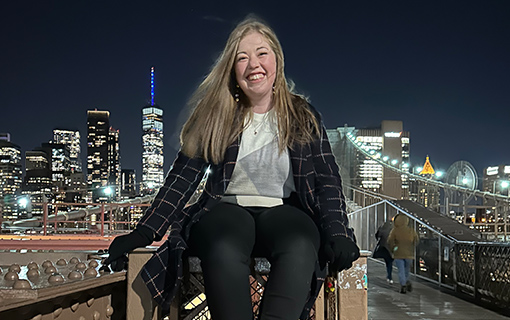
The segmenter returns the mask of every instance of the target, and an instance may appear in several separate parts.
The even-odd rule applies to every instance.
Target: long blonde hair
[[[236,26],[230,35],[223,51],[210,72],[196,90],[188,103],[194,109],[184,125],[180,136],[182,153],[190,157],[202,157],[207,161],[217,164],[222,161],[227,147],[235,141],[243,131],[245,116],[253,116],[247,97],[237,88],[234,70],[235,57],[241,40],[249,33],[254,31],[259,33],[265,37],[275,54],[277,67],[274,88],[273,104],[278,122],[279,135],[278,139],[280,153],[287,148],[292,148],[294,144],[305,144],[310,142],[319,135],[320,129],[318,121],[314,114],[309,108],[305,98],[292,92],[284,73],[284,60],[283,51],[274,31],[266,24],[255,18],[249,17]],[[238,103],[233,96],[239,90],[240,98]]]

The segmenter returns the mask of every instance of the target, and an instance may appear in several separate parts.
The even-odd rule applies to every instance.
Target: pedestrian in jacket
[[[213,320],[248,320],[253,318],[250,293],[249,275],[252,256],[266,257],[271,262],[271,269],[260,307],[259,319],[306,319],[324,280],[327,262],[331,274],[350,267],[359,256],[353,230],[349,227],[340,175],[320,115],[303,97],[293,92],[285,77],[283,51],[273,30],[260,20],[249,17],[236,26],[230,35],[223,51],[210,72],[196,90],[190,103],[194,109],[181,132],[181,148],[163,185],[133,232],[116,238],[110,246],[108,262],[114,267],[129,250],[163,239],[169,228],[168,239],[145,265],[141,274],[154,298],[167,312],[183,278],[183,257],[195,253],[201,260],[208,306]],[[202,195],[194,204],[187,204],[206,172],[208,176]]]
[[[409,218],[403,214],[399,214],[394,217],[394,226],[390,233],[387,241],[392,250],[396,265],[398,269],[399,281],[401,286],[400,293],[405,293],[412,290],[412,285],[409,278],[410,268],[412,262],[415,256],[415,248],[419,241],[419,237],[415,230],[409,226]]]
[[[393,266],[393,260],[392,252],[388,244],[387,240],[390,232],[391,232],[393,225],[391,221],[387,221],[379,227],[375,235],[375,236],[378,241],[375,250],[374,248],[373,258],[382,258],[385,262],[387,274],[387,281],[389,284],[393,284],[392,276]]]

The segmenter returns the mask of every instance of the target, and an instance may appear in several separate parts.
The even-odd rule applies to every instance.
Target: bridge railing
[[[349,213],[350,224],[354,229],[360,249],[364,250],[373,251],[377,243],[375,235],[379,226],[385,222],[390,221],[399,213],[407,215],[410,219],[412,225],[420,237],[420,241],[415,251],[415,259],[410,271],[417,276],[432,281],[439,285],[453,289],[455,284],[454,260],[453,260],[455,249],[455,240],[442,234],[430,226],[425,222],[419,220],[394,204],[386,200],[383,200],[379,202]]]
[[[486,303],[503,308],[510,312],[510,297],[508,293],[510,290],[510,244],[505,243],[458,242],[456,245],[456,291],[474,297],[475,301]]]
[[[146,203],[140,201],[139,203],[130,202],[108,203],[35,203],[33,204],[42,207],[42,214],[35,215],[26,219],[4,219],[1,224],[0,231],[3,234],[38,235],[50,236],[52,235],[73,234],[112,235],[132,230],[139,219],[145,210],[150,205],[147,200]]]
[[[357,236],[357,242],[361,249],[373,251],[377,241],[375,234],[378,227],[399,213],[407,215],[410,219],[410,223],[419,235],[420,241],[416,248],[414,262],[411,268],[411,272],[418,277],[436,284],[440,287],[448,288],[472,298],[477,302],[487,304],[498,308],[502,308],[504,312],[510,313],[510,255],[510,244],[506,243],[478,242],[459,241],[444,234],[387,200],[383,200],[378,203],[357,210],[349,214],[350,222]]]

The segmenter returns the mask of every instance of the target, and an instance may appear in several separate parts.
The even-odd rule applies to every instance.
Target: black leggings
[[[253,319],[249,280],[251,257],[258,256],[265,257],[271,262],[271,271],[265,287],[259,315],[260,320],[288,319],[295,320],[299,318],[307,299],[320,245],[320,235],[314,222],[306,213],[290,205],[283,205],[271,208],[252,207],[246,208],[231,204],[220,203],[207,213],[192,227],[190,237],[190,248],[201,260],[208,306],[213,320],[246,320]]]

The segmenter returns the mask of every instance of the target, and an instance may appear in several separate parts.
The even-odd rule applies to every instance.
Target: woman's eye
[[[247,57],[239,57],[237,60],[238,62],[243,61],[247,59]]]
[[[260,51],[259,56],[267,55],[267,52],[261,52]]]

